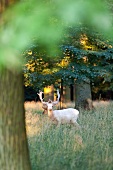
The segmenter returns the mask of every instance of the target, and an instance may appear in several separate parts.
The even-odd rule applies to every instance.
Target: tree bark
[[[75,86],[75,108],[78,109],[82,108],[83,109],[87,109],[89,110],[93,108],[92,99],[91,91],[90,82],[89,80],[85,81],[78,81],[77,79]]]
[[[3,69],[0,73],[0,123],[0,169],[3,170],[30,170],[30,163],[29,158],[27,141],[25,125],[25,120],[24,101],[23,85],[23,81],[22,74],[21,73],[16,71],[16,70],[11,71],[6,69]]]

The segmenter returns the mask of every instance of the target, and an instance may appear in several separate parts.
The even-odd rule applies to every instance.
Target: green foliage
[[[0,59],[0,63],[10,68],[15,65],[16,67],[20,63],[22,59],[19,55],[22,50],[26,48],[27,45],[31,42],[34,37],[39,42],[46,44],[50,52],[62,36],[63,32],[65,32],[66,25],[76,25],[80,22],[84,23],[90,26],[93,26],[98,29],[111,36],[112,28],[109,13],[104,2],[101,2],[101,0],[96,0],[96,2],[88,0],[87,1],[81,0],[75,0],[77,1],[72,0],[68,2],[57,0],[59,1],[51,0],[45,0],[41,1],[37,0],[30,0],[28,1],[22,1],[18,2],[14,7],[14,5],[5,12],[2,16],[3,23],[1,23],[0,36],[0,52],[1,56]]]
[[[70,61],[71,59],[66,72],[67,76],[66,80],[69,76],[68,83],[70,79],[70,77],[73,79],[87,80],[88,77],[94,84],[96,79],[103,79],[103,88],[101,85],[100,88],[102,90],[108,89],[112,89],[112,85],[113,79],[112,75],[113,65],[113,51],[112,42],[107,39],[105,39],[101,36],[103,35],[98,33],[100,32],[96,32],[85,27],[80,27],[84,29],[79,30],[79,34],[78,36],[77,33],[78,31],[77,29],[71,28],[69,31],[69,35],[68,35],[66,43],[63,45],[62,44],[62,49],[65,55],[71,56],[70,57]],[[103,89],[104,85],[106,87]],[[108,83],[109,81],[109,85],[107,85]],[[77,39],[76,36],[76,34],[77,35]]]
[[[30,85],[35,87],[35,86],[40,88],[53,84],[59,86],[58,82],[60,83],[62,78],[64,84],[68,85],[73,84],[75,79],[83,80],[85,81],[88,77],[93,82],[98,78],[104,78],[105,82],[109,81],[110,82],[112,81],[113,57],[113,49],[111,45],[111,42],[105,40],[100,36],[94,32],[90,34],[91,31],[87,29],[87,32],[83,28],[82,33],[79,29],[79,35],[80,36],[76,37],[78,30],[71,29],[71,30],[70,34],[66,34],[69,36],[67,37],[65,36],[63,40],[64,45],[61,45],[60,49],[61,47],[62,54],[59,54],[61,58],[57,57],[56,57],[51,60],[51,57],[49,57],[45,48],[38,45],[33,46],[30,48],[28,50],[25,54],[25,56],[27,60],[27,68],[26,66],[24,67],[25,85]],[[80,38],[83,33],[85,34],[86,32],[88,35],[87,39],[87,43],[84,47],[82,46],[81,45]],[[31,52],[29,56],[28,54],[30,49]],[[94,49],[89,49],[89,47],[93,48]],[[73,43],[74,41],[74,45],[73,47]],[[70,45],[65,45],[68,44]]]
[[[53,84],[56,80],[53,74],[59,70],[58,64],[57,66],[58,59],[59,58],[55,56],[56,54],[55,52],[53,59],[50,58],[53,58],[49,55],[48,55],[46,46],[44,46],[40,44],[34,44],[30,46],[29,47],[23,54],[23,55],[25,58],[25,64],[23,70],[24,68],[24,78],[25,86],[32,86],[36,88],[41,88],[45,86],[50,85],[50,80]],[[57,55],[59,53],[58,51]]]
[[[35,40],[35,44],[39,44],[38,53],[36,56],[36,47],[32,47],[35,51],[34,55],[30,56],[26,59],[31,62],[29,64],[30,70],[24,68],[25,81],[25,85],[38,86],[45,86],[50,83],[55,83],[59,78],[64,80],[64,82],[68,80],[68,83],[72,83],[74,79],[78,78],[86,79],[88,75],[92,78],[100,74],[103,74],[99,76],[105,76],[105,71],[109,68],[107,66],[102,70],[100,72],[100,65],[95,68],[89,68],[89,65],[85,64],[82,60],[83,55],[86,54],[92,56],[89,64],[92,64],[98,60],[99,55],[103,56],[106,55],[106,59],[100,61],[101,66],[103,66],[108,58],[110,61],[110,52],[108,56],[107,53],[103,54],[98,53],[83,51],[81,49],[77,49],[74,43],[71,44],[72,48],[71,49],[70,44],[65,44],[63,38],[67,35],[69,27],[73,29],[76,26],[79,30],[75,32],[79,39],[80,31],[84,32],[85,28],[87,33],[91,34],[92,30],[97,29],[101,34],[106,36],[112,38],[112,22],[109,9],[109,1],[108,6],[100,0],[93,1],[87,0],[88,1],[80,0],[72,0],[69,2],[62,1],[48,0],[39,1],[37,0],[31,0],[27,1],[21,1],[12,6],[5,11],[2,15],[2,19],[0,31],[0,65],[5,66],[11,69],[13,65],[14,66],[20,66],[21,61],[23,61],[24,56],[19,54],[29,46],[29,44],[34,44]],[[58,47],[58,44],[69,45],[68,48],[75,57],[71,57],[71,61],[67,70],[62,64],[60,67],[55,63],[61,62],[61,60],[57,61],[56,60],[54,65],[54,59],[49,59],[59,55],[56,51],[56,47]],[[93,46],[97,46],[94,43],[96,39],[92,38]],[[98,35],[96,43],[103,45],[98,40]],[[45,73],[41,74],[42,70],[45,70]],[[109,69],[113,70],[111,64]],[[90,32],[87,31],[87,28],[90,28]],[[36,69],[35,65],[39,65]],[[40,53],[39,48],[42,48]],[[68,39],[65,41],[69,43]],[[95,57],[96,61],[92,59]],[[46,66],[47,62],[48,64],[47,69]],[[78,44],[80,48],[80,43],[78,43]],[[54,52],[57,55],[53,55]]]
[[[16,5],[11,9],[10,9],[3,15],[4,23],[5,23],[1,29],[1,32],[0,37],[1,37],[0,41],[2,45],[0,49],[2,58],[1,56],[0,60],[2,64],[4,64],[9,63],[9,67],[11,66],[10,64],[14,64],[19,63],[20,59],[17,55],[19,51],[19,53],[30,43],[31,43],[33,38],[38,39],[38,41],[42,42],[49,45],[47,47],[52,49],[53,48],[53,44],[57,43],[58,40],[61,35],[62,28],[59,23],[60,19],[58,20],[57,21],[56,14],[57,16],[56,11],[52,8],[53,3],[42,1],[32,0],[34,1],[27,1],[21,2]],[[52,39],[49,42],[48,39]],[[10,19],[9,21],[9,17],[10,15]],[[7,50],[4,49],[8,48],[7,49]]]

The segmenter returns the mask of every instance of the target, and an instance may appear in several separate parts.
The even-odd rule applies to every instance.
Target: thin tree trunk
[[[28,153],[27,139],[26,135],[25,124],[25,115],[24,106],[23,85],[23,81],[22,74],[14,70],[12,71],[5,69],[0,72],[0,169],[3,170],[30,170],[30,163]]]
[[[89,80],[85,81],[78,81],[77,79],[75,86],[75,108],[77,109],[84,108],[82,109],[87,109],[89,110],[93,108],[92,99],[91,91],[90,82]]]
[[[71,97],[71,91],[69,86],[65,86],[64,93],[64,101],[65,103],[70,102],[70,97],[71,99],[70,95]]]
[[[61,79],[61,88],[60,101],[60,109],[64,108],[63,107],[63,79]]]

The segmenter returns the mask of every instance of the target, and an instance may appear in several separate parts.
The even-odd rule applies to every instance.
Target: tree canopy
[[[91,30],[85,27],[81,27],[74,29],[76,28],[69,28],[69,33],[65,34],[61,42],[63,44],[59,44],[59,48],[61,52],[59,53],[56,52],[54,55],[58,54],[57,59],[55,56],[51,61],[51,58],[47,53],[46,49],[44,48],[41,49],[40,45],[34,46],[28,49],[29,50],[25,52],[25,55],[27,59],[27,63],[24,68],[25,82],[25,86],[29,85],[39,87],[44,87],[53,83],[56,86],[60,85],[61,79],[63,79],[64,84],[68,85],[73,84],[74,84],[74,80],[78,79],[86,81],[84,80],[91,79],[93,86],[96,79],[101,79],[105,86],[105,83],[110,84],[109,87],[107,86],[108,89],[112,89],[113,75],[112,77],[113,61],[113,52],[112,43],[109,39],[105,39],[103,35],[98,32],[95,32],[93,29]]]
[[[0,62],[3,65],[7,65],[7,67],[10,67],[20,63],[21,60],[19,56],[21,50],[26,48],[27,45],[31,43],[34,37],[38,42],[46,44],[49,52],[53,49],[66,30],[67,26],[73,26],[79,24],[77,23],[82,23],[89,26],[99,30],[107,36],[112,36],[112,24],[110,15],[109,11],[106,7],[105,2],[101,3],[101,0],[97,0],[94,2],[89,0],[85,1],[83,0],[79,0],[67,2],[58,0],[59,1],[51,0],[45,0],[41,1],[33,0],[27,1],[20,1],[15,5],[10,8],[8,8],[2,16],[1,28],[0,29],[0,45],[1,43],[0,51],[1,55]],[[10,15],[10,20],[8,19]]]

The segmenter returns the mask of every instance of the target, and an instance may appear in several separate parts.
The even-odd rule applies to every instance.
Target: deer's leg
[[[73,125],[79,128],[80,128],[80,126],[77,122],[76,120],[73,120],[71,121]]]

